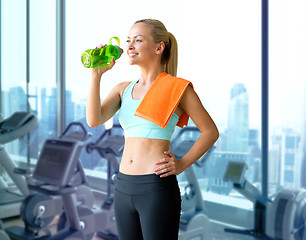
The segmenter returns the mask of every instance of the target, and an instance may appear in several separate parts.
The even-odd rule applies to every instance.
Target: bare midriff
[[[155,139],[139,138],[125,138],[125,145],[123,155],[121,161],[120,168],[120,172],[125,174],[134,175],[142,175],[155,173],[155,169],[160,165],[156,165],[157,161],[167,156],[163,152],[169,150],[170,141],[166,140]]]

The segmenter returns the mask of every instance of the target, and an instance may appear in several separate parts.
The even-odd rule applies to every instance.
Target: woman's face
[[[131,65],[135,65],[144,66],[150,64],[150,63],[159,56],[156,53],[157,44],[154,43],[152,36],[151,37],[150,29],[146,24],[142,23],[138,23],[133,25],[128,34],[126,51],[128,55],[129,59],[129,64]]]

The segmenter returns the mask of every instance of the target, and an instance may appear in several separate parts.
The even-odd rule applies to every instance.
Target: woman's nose
[[[127,46],[129,50],[134,49],[134,45],[132,40],[129,44],[128,42],[128,46]]]

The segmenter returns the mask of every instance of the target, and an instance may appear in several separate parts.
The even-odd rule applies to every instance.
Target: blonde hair
[[[164,25],[161,21],[154,19],[143,19],[135,22],[134,24],[141,23],[143,23],[147,25],[150,29],[151,34],[154,42],[157,43],[164,42],[165,46],[161,59],[161,64],[165,65],[164,66],[164,71],[174,76],[176,76],[177,72],[178,56],[178,51],[177,42],[173,34],[167,31],[166,27]]]

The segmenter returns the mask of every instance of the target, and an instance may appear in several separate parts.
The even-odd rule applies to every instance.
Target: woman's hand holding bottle
[[[92,77],[98,80],[100,80],[102,75],[107,71],[111,69],[115,64],[115,60],[113,57],[110,63],[110,64],[99,65],[99,66],[92,68]],[[104,45],[101,44],[99,45],[94,49],[99,49],[104,47],[108,45],[104,44]]]

